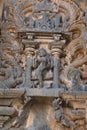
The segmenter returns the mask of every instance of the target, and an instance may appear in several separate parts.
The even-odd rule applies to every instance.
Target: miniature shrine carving
[[[87,130],[87,4],[86,0],[83,1],[81,0],[26,0],[1,0],[0,3],[0,129],[3,130]]]

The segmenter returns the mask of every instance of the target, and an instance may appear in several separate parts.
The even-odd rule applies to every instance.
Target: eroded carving
[[[37,84],[39,84],[39,87],[42,88],[43,86],[43,81],[45,78],[47,73],[51,68],[52,70],[53,65],[52,64],[52,60],[50,54],[48,54],[44,48],[40,48],[38,52],[34,58],[34,62],[33,67],[36,68],[35,71],[35,75],[38,80]]]
[[[83,89],[81,77],[82,77],[82,74],[80,70],[75,68],[70,67],[69,70],[67,70],[66,74],[67,72],[67,78],[69,82],[65,85],[68,87],[68,90],[82,90]]]
[[[25,18],[25,25],[26,25],[31,29],[43,31],[42,30],[44,31],[45,30],[51,31],[49,30],[58,30],[59,28],[60,26],[61,28],[62,16],[59,14],[56,15],[56,12],[57,14],[59,8],[55,3],[51,2],[47,1],[49,0],[45,0],[41,2],[32,7],[32,9],[34,13],[32,15],[31,14],[29,18],[27,18],[29,17]],[[65,22],[64,23],[65,25]]]
[[[1,40],[1,49],[0,47],[1,51],[1,56],[0,61],[1,59],[0,66],[0,87],[4,89],[5,88],[14,88],[18,86],[16,85],[20,85],[23,81],[22,76],[22,71],[23,73],[22,68],[18,63],[16,63],[18,62],[20,57],[17,58],[18,57],[15,57],[16,55],[15,56],[14,55],[16,53],[16,51],[18,51],[16,47],[16,46],[10,44],[12,43],[4,43],[3,38]],[[14,57],[15,58],[13,60],[13,55]],[[16,62],[16,58],[18,59],[17,60]]]
[[[69,128],[71,128],[71,130],[75,130],[75,125],[73,121],[71,121],[69,117],[63,112],[62,105],[63,100],[61,98],[57,98],[59,99],[55,99],[53,102],[53,104],[55,111],[55,119],[57,123],[61,123],[61,126]]]
[[[3,74],[4,76],[4,78],[1,78],[0,84],[0,88],[13,88],[17,87],[17,85],[21,84],[23,80],[22,77],[22,71],[21,67],[18,66],[20,65],[14,65],[13,67],[8,65],[12,64],[11,65],[14,63],[11,61],[6,60],[8,61],[3,61],[1,64],[0,71],[2,76]]]
[[[85,129],[85,115],[86,106],[84,102],[86,102],[86,96],[80,97],[82,93],[87,92],[87,11],[86,7],[81,5],[81,1],[79,2],[72,0],[73,1],[65,0],[60,0],[56,1],[50,0],[40,0],[35,1],[25,0],[19,1],[5,0],[3,7],[3,12],[2,17],[0,21],[2,21],[1,28],[0,51],[0,88],[5,89],[9,88],[9,90],[16,88],[19,89],[24,88],[27,94],[28,88],[31,92],[35,89],[40,92],[44,92],[44,90],[61,90],[63,91],[61,95],[62,99],[60,98],[54,100],[53,105],[55,112],[54,116],[56,118],[52,120],[57,123],[57,127],[52,129],[54,130],[56,129],[65,130],[63,129],[70,130],[80,130]],[[20,110],[16,109],[15,106],[9,105],[15,108],[17,113],[12,120],[12,124],[8,125],[7,129],[13,128],[24,129],[26,123],[25,117],[27,121],[27,116],[29,112],[25,109],[31,109],[30,106],[32,104],[25,103]],[[30,130],[32,129],[39,130],[51,130],[50,123],[48,127],[48,125],[37,126],[37,123],[34,127],[31,123],[31,127],[27,128]],[[9,119],[9,117],[3,118],[5,117],[0,117],[0,119],[5,121],[3,124]],[[83,106],[79,105],[79,104],[83,103]],[[76,2],[80,3],[77,6]],[[49,112],[48,107],[47,110],[46,112]],[[86,4],[83,2],[84,6]],[[34,99],[36,97],[34,94]],[[55,91],[54,96],[55,98]],[[24,100],[23,98],[20,99]],[[68,94],[65,93],[68,92]],[[23,121],[20,120],[23,119]]]

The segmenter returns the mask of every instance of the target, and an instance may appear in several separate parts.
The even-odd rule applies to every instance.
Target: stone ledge
[[[26,89],[26,96],[35,97],[57,97],[62,93],[64,92],[64,89],[59,89],[61,88],[57,89],[58,88],[54,89],[53,88],[51,89],[46,89],[42,88],[44,89],[40,89],[34,88],[35,89],[32,88],[30,89]]]
[[[13,115],[16,111],[15,108],[11,107],[8,107],[4,106],[6,107],[0,106],[0,116],[9,116]]]
[[[78,99],[84,100],[85,99],[86,101],[87,97],[87,91],[66,91],[63,89],[58,88],[60,89],[55,88],[57,89],[41,89],[33,88],[35,89],[31,88],[32,89],[26,88],[25,92],[26,90],[26,96],[30,97],[28,96],[33,97],[56,97],[60,96],[64,98],[65,99],[70,99],[75,100],[73,99],[77,100],[75,99],[79,100]]]
[[[25,90],[23,89],[0,89],[0,98],[19,98],[24,94]]]
[[[73,99],[77,100],[75,99],[79,100],[77,99],[81,100],[85,100],[83,99],[87,100],[87,91],[69,91],[71,92],[67,91],[61,94],[64,99],[70,99],[73,100],[71,99],[75,100]]]
[[[65,99],[83,99],[81,100],[86,99],[87,99],[87,91],[65,91],[64,89],[58,88],[60,89],[57,88],[53,89],[55,88],[47,89],[43,89],[45,88],[40,89],[36,88],[30,88],[30,89],[26,87],[27,88],[15,89],[0,89],[0,98],[3,99],[8,98],[6,99],[13,98],[11,99],[20,98],[25,94],[27,97],[56,97],[60,96],[64,98]]]

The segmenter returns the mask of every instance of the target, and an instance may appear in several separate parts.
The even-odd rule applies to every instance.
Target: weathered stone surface
[[[10,117],[8,116],[0,116],[0,128],[2,128],[5,122],[9,120]]]
[[[56,97],[57,97],[61,95],[62,92],[63,94],[64,90],[65,89],[26,89],[26,96],[33,97],[53,97],[51,98]]]
[[[33,0],[0,0],[0,129],[3,130],[86,130],[87,126],[87,63],[87,4],[86,0],[83,1],[81,0]]]
[[[10,106],[12,103],[13,99],[6,99],[8,98],[5,99],[1,98],[0,101],[0,106]]]
[[[9,116],[10,116],[14,114],[15,113],[15,109],[11,107],[0,107],[0,115],[2,116],[6,116],[4,115]]]
[[[24,89],[9,89],[11,90],[7,89],[0,89],[0,98],[20,98],[22,95],[23,97],[24,91],[25,93]]]
[[[66,98],[73,100],[71,99],[75,100],[73,99],[77,100],[80,99],[78,100],[83,100],[87,98],[87,92],[83,91],[75,91],[71,92],[66,92],[62,94],[63,98],[66,99],[68,99]]]

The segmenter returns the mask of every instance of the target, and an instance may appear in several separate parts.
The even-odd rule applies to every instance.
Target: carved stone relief
[[[18,129],[29,130],[85,130],[87,121],[87,100],[87,38],[87,2],[80,0],[45,0],[6,0],[3,2],[1,1],[0,27],[1,31],[0,40],[0,93],[1,91],[0,98],[1,102],[0,107],[0,128],[3,130],[20,130]],[[2,114],[2,109],[6,109],[4,114]],[[10,109],[11,114],[7,114]],[[83,106],[80,105],[82,102]],[[2,107],[4,103],[4,108]],[[16,97],[15,95],[16,90]]]

